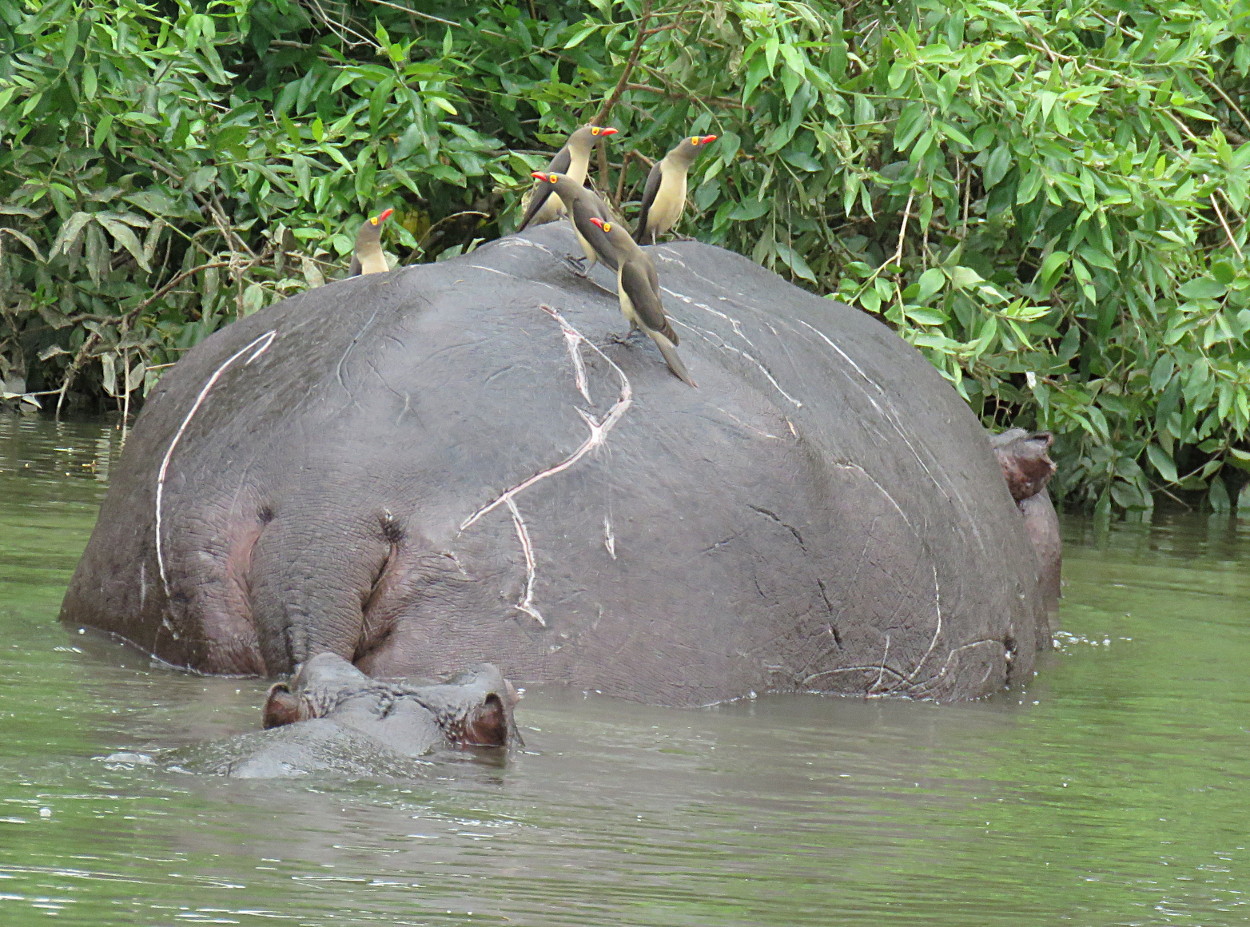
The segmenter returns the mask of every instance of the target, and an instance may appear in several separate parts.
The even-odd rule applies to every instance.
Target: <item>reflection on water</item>
[[[1250,527],[1233,519],[1186,515],[1100,531],[1084,519],[1065,519],[1066,586],[1058,648],[1027,688],[968,706],[781,696],[706,710],[663,710],[557,690],[530,691],[517,711],[528,749],[502,769],[468,761],[444,763],[412,781],[238,781],[181,774],[148,760],[164,749],[254,729],[266,686],[262,681],[202,678],[163,669],[118,644],[59,628],[54,619],[68,577],[86,539],[121,437],[113,428],[0,419],[0,923],[169,924],[823,925],[1240,924],[1250,921],[1250,836],[1244,799],[1250,776],[1250,721],[1244,677],[1250,654]]]

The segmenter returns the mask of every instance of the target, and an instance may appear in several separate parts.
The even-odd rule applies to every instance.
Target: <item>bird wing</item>
[[[652,167],[648,175],[645,185],[634,236],[636,242],[640,244],[653,244],[655,240],[654,234],[647,235],[647,222],[651,206],[654,202],[661,184],[662,174],[661,162],[656,162]]]
[[[606,233],[600,228],[589,221],[592,216],[610,222],[610,211],[604,202],[591,191],[583,189],[577,196],[570,210],[573,222],[577,231],[590,245],[595,252],[599,261],[613,270],[617,268],[619,261],[616,250]]]
[[[567,174],[569,168],[571,164],[572,158],[571,149],[567,143],[554,155],[547,168],[547,173],[556,173]]]
[[[347,276],[350,277],[361,275],[362,267],[359,257],[354,253],[353,253],[349,267],[349,272]]]
[[[551,184],[540,181],[536,181],[528,206],[516,230],[518,232],[523,231],[547,201],[551,194]]]
[[[657,288],[653,287],[643,261],[634,260],[626,263],[620,268],[620,285],[627,293],[639,320],[646,328],[661,333],[676,346],[678,339],[664,311]]]
[[[552,193],[552,185],[539,181],[535,185],[528,205],[516,231],[523,231],[534,218],[546,202]],[[571,152],[567,143],[553,157],[547,166],[546,173],[566,173],[571,163]]]

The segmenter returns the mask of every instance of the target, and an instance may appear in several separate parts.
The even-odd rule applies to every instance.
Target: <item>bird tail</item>
[[[657,346],[665,360],[670,371],[689,386],[697,388],[697,385],[689,373],[677,352],[676,347],[671,340],[662,333],[657,331],[648,332]]]

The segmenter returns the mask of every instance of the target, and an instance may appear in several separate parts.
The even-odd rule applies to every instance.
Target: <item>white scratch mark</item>
[[[771,373],[757,358],[727,343],[713,332],[708,332],[674,318],[672,322],[694,333],[702,339],[734,353],[753,363],[764,375],[775,389],[796,408],[802,408],[803,403],[792,396],[784,390]]]
[[[156,554],[161,581],[167,600],[170,594],[167,572],[163,554],[162,516],[163,490],[169,464],[175,449],[190,423],[210,391],[221,376],[237,359],[252,350],[244,365],[249,365],[268,349],[276,337],[276,330],[271,330],[258,337],[234,354],[219,366],[202,389],[179,427],[164,456],[158,475],[155,499]],[[162,618],[162,624],[176,637],[176,632],[170,623],[167,612]]]
[[[581,354],[581,343],[588,343],[582,334],[573,328],[560,316],[559,321],[565,340],[567,350],[573,363],[576,387],[588,404],[592,402],[588,389],[588,384],[584,361]]]
[[[540,626],[546,628],[547,624],[540,611],[533,605],[534,589],[536,578],[536,563],[532,543],[526,526],[514,501],[510,497],[507,502],[521,545],[526,565],[526,576],[525,589],[522,599],[513,607],[533,618]]]
[[[901,678],[898,684],[891,688],[891,692],[903,685],[913,682],[922,667],[932,654],[939,640],[943,626],[940,582],[935,561],[930,557],[930,564],[934,587],[935,628],[928,648],[906,677]],[[898,513],[903,522],[916,538],[923,543],[920,535],[902,507],[886,489],[861,466],[843,462],[834,465],[840,469],[853,470],[869,481],[889,502]]]
[[[473,264],[468,266],[474,269],[485,271],[516,280],[520,280],[525,282],[531,284],[562,292],[560,288],[548,283],[541,281],[519,276],[515,274],[495,268],[482,265]]]
[[[885,647],[880,664],[880,670],[876,679],[869,690],[869,694],[876,694],[884,675],[891,641],[890,635],[887,633],[885,639]]]
[[[516,246],[535,248],[542,251],[548,255],[555,256],[554,252],[545,246],[533,241],[514,235],[513,235],[496,241],[495,247]]]
[[[948,653],[940,671],[936,675],[925,681],[924,688],[931,691],[935,684],[944,678],[955,655],[961,651],[988,644],[999,647],[1003,646],[1001,641],[990,639],[981,639],[954,648]],[[988,677],[989,668],[983,680]]]
[[[937,644],[942,631],[943,621],[940,583],[936,567],[936,563],[931,560],[930,565],[933,573],[934,591],[934,604],[936,615],[935,629],[929,646],[905,680],[900,681],[899,685],[907,684],[914,681],[922,667],[933,652]]]
[[[661,289],[666,293],[685,303],[693,306],[711,314],[729,323],[736,335],[754,348],[753,344],[742,331],[740,321],[703,303],[701,303],[686,295],[662,286]]]
[[[576,410],[590,429],[587,438],[566,458],[553,466],[533,474],[505,491],[498,497],[482,506],[462,522],[459,530],[464,531],[500,505],[509,503],[513,497],[549,477],[565,471],[577,463],[588,454],[605,443],[608,435],[632,404],[632,385],[622,369],[592,342],[570,325],[558,311],[544,304],[541,308],[560,324],[562,330],[572,331],[579,340],[605,360],[615,371],[621,382],[618,398],[600,420],[581,409]]]
[[[865,390],[864,393],[870,403],[893,427],[927,476],[940,490],[944,487],[929,468],[907,435],[892,408],[888,410],[882,408]],[[803,320],[798,320],[800,324],[814,333],[819,337],[851,366],[867,384],[871,385],[880,396],[885,397],[884,390],[873,380],[846,353],[821,331]]]
[[[771,434],[745,422],[735,415],[724,408],[715,406],[713,407],[732,420],[741,427],[765,438],[777,440],[782,440],[779,436]]]
[[[609,517],[605,514],[603,522],[605,537],[605,546],[612,559],[616,560],[615,543],[615,539]]]

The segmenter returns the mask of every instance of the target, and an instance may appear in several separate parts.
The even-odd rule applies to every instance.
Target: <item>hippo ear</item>
[[[481,704],[474,707],[465,718],[462,730],[462,741],[463,745],[488,746],[507,746],[509,737],[510,723],[508,712],[499,695],[491,692]]]
[[[1047,454],[1054,437],[1048,432],[1029,433],[1019,428],[1002,433],[991,440],[992,444],[1013,499],[1018,503],[1042,491],[1054,474],[1056,467]]]
[[[275,683],[270,689],[263,711],[263,728],[268,729],[293,723],[305,719],[302,700],[292,693],[286,683]]]

